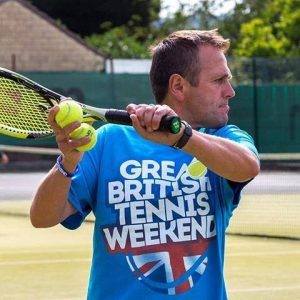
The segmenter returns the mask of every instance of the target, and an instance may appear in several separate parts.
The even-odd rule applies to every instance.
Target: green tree
[[[244,0],[236,5],[235,9],[221,20],[219,24],[221,33],[232,40],[232,51],[235,55],[242,56],[268,56],[272,57],[281,56],[293,56],[300,55],[299,33],[300,23],[300,0],[266,0],[262,2],[253,0]]]
[[[231,40],[231,45],[230,52],[237,47],[238,42],[242,25],[248,22],[252,19],[259,17],[260,15],[265,9],[269,0],[262,1],[260,0],[242,0],[244,1],[237,2],[233,10],[220,18],[219,17],[218,23],[218,27],[223,35]]]
[[[182,5],[180,9],[171,16],[169,16],[159,22],[152,27],[151,33],[154,39],[160,39],[166,36],[175,31],[180,30],[186,29],[189,21],[189,17],[188,15],[183,13],[183,11],[184,5]]]
[[[106,22],[101,25],[101,29],[105,32],[101,34],[96,34],[86,37],[86,40],[90,45],[100,49],[113,58],[150,58],[150,53],[149,48],[151,44],[174,31],[186,28],[189,16],[183,13],[185,7],[182,3],[179,10],[174,15],[166,17],[166,18],[152,22],[151,26],[147,27],[137,26],[130,26],[127,24],[122,26],[114,27],[112,23]]]
[[[215,10],[224,5],[229,0],[223,0],[222,2],[214,0],[202,0],[195,4],[192,9],[194,11],[193,13],[195,25],[197,24],[197,29],[208,30],[206,29],[211,29],[216,27],[218,23],[218,18],[215,13]]]
[[[274,35],[271,24],[266,24],[261,18],[256,18],[242,25],[240,35],[240,41],[237,47],[233,52],[238,56],[253,57],[251,56],[272,57],[281,56],[285,55],[285,50],[289,42],[287,38],[283,36],[279,38]]]
[[[27,0],[29,1],[38,8],[46,13],[54,19],[58,19],[71,30],[83,36],[87,36],[96,33],[104,33],[104,28],[100,25],[106,22],[110,22],[113,28],[114,27],[125,25],[130,28],[137,27],[149,27],[152,22],[157,19],[160,11],[160,0],[101,0],[103,1],[95,0]]]
[[[179,1],[180,6],[178,10],[172,15],[164,19],[159,21],[158,26],[154,26],[152,29],[153,36],[157,39],[164,37],[172,32],[179,30],[188,29],[209,29],[216,28],[218,19],[214,12],[218,7],[223,5],[227,0],[223,1],[222,3],[216,0],[202,0],[195,4],[184,4]]]
[[[87,43],[94,47],[101,49],[105,53],[109,56],[113,58],[148,58],[150,55],[148,49],[149,44],[152,42],[147,40],[143,43],[138,39],[137,35],[130,34],[128,28],[125,26],[120,26],[110,29],[102,34],[94,34],[86,38]]]

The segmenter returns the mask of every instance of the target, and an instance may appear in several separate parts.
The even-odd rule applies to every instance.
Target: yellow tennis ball
[[[78,139],[87,136],[90,138],[90,142],[86,144],[76,148],[79,152],[84,152],[92,149],[95,145],[97,141],[97,135],[95,130],[91,125],[84,123],[82,123],[81,126],[74,130],[70,135],[71,138],[74,139]]]
[[[204,176],[206,174],[207,170],[206,166],[199,161],[195,159],[193,159],[193,161],[189,164],[188,169],[187,169],[190,176],[199,178],[200,177]]]
[[[83,116],[82,108],[79,104],[72,100],[65,100],[67,101],[62,101],[59,105],[59,110],[55,117],[55,120],[58,125],[62,128],[76,121],[82,122]]]

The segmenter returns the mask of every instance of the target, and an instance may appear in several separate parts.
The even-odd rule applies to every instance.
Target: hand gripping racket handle
[[[130,116],[128,112],[124,110],[120,110],[110,109],[105,113],[105,117],[108,122],[113,123],[128,125],[132,125],[132,122]],[[179,132],[181,127],[181,121],[179,117],[175,116],[164,116],[161,120],[160,125],[158,130],[160,131],[164,131],[169,132],[175,134]]]

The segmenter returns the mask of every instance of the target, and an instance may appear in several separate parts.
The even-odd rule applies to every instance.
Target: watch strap
[[[181,121],[185,128],[184,129],[183,134],[179,139],[172,147],[179,149],[181,149],[186,145],[193,133],[192,127],[186,122],[185,121]]]

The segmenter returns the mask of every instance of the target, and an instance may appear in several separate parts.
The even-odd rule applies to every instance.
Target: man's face
[[[224,53],[220,50],[211,46],[203,46],[199,52],[200,60],[201,64],[200,69],[201,69],[198,80],[198,84],[195,88],[188,83],[185,93],[185,115],[193,127],[206,127],[215,128],[225,125],[228,121],[228,117],[229,107],[228,103],[230,98],[234,97],[235,93],[230,83],[231,75]]]

